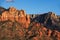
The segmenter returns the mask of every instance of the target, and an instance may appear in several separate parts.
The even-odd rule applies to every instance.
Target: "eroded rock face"
[[[8,11],[4,11],[2,14],[1,19],[1,21],[5,21],[8,20],[8,16],[9,18],[8,13],[9,15]]]
[[[60,20],[58,16],[52,12],[50,12],[43,14],[39,15],[32,19],[34,20],[31,20],[37,22],[41,23],[48,28],[54,30],[52,29],[60,31],[59,28],[60,30]]]
[[[13,7],[10,7],[9,10],[9,20],[13,21],[14,23],[15,19],[15,14],[17,14],[17,10]]]
[[[13,7],[10,7],[9,9],[9,13],[13,15],[15,15],[17,10]]]
[[[13,22],[17,21],[19,23],[25,25],[25,27],[29,27],[28,26],[30,23],[30,18],[28,14],[27,16],[24,10],[17,10],[16,8],[12,7],[10,7],[9,10],[5,10],[2,14],[1,19],[0,17],[1,21],[5,21],[9,20]]]
[[[24,23],[22,22],[26,23],[26,16],[24,10],[20,10],[19,13],[19,22]]]
[[[18,22],[6,21],[5,22],[1,23],[3,22],[0,22],[0,40],[46,40],[44,39],[49,40],[59,40],[60,38],[60,32],[56,30],[52,30],[45,27],[39,23],[34,22],[31,24],[30,25],[27,29],[27,26],[25,29],[25,25],[19,24]]]
[[[51,12],[49,12],[45,14],[42,14],[41,15],[39,14],[39,15],[33,15],[33,16],[32,15],[31,16],[25,13],[25,11],[24,10],[17,10],[17,9],[15,9],[14,7],[11,7],[8,10],[1,11],[2,12],[0,16],[0,40],[60,40],[60,31],[59,30],[60,30],[60,24],[59,25],[60,21],[59,21],[60,20],[59,17],[57,17],[58,16]],[[31,17],[32,16],[32,17]],[[32,19],[31,18],[32,18]]]

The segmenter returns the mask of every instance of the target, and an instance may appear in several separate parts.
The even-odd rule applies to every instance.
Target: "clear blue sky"
[[[60,0],[14,0],[14,2],[6,2],[6,0],[0,0],[0,6],[7,8],[10,8],[8,7],[12,6],[20,10],[21,9],[25,10],[27,14],[33,14],[42,13],[40,14],[45,13],[50,11],[55,13],[57,13],[55,14],[60,15]]]

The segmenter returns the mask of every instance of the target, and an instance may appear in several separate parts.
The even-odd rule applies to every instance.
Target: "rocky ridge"
[[[12,7],[11,7],[8,9],[6,9],[2,7],[0,7],[0,40],[60,40],[60,17],[55,14],[56,13],[50,12],[42,14],[37,15],[39,14],[36,15],[32,15],[31,13],[31,15],[25,14],[27,13],[23,10],[17,10],[16,8]]]

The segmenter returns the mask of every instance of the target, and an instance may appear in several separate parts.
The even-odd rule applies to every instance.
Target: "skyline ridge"
[[[60,13],[60,0],[37,0],[39,1],[35,0],[22,0],[24,1],[20,0],[14,0],[14,2],[6,2],[6,0],[0,0],[0,6],[7,8],[9,8],[11,6],[15,7],[17,9],[22,9],[26,10],[26,13],[30,14],[41,13],[45,13],[50,11],[55,12],[58,16]]]

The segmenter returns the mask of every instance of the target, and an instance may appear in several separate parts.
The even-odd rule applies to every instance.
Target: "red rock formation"
[[[50,37],[52,32],[49,28],[47,31],[48,38],[49,37]]]
[[[43,31],[47,31],[47,28],[43,27],[42,28]]]
[[[40,38],[41,38],[43,34],[40,30],[39,34]]]
[[[38,40],[38,37],[34,37],[33,40]]]
[[[16,21],[20,23],[25,25],[27,29],[28,27],[28,26],[30,23],[30,16],[28,15],[26,15],[24,10],[20,10],[20,11],[15,9],[14,7],[10,7],[8,11],[5,11],[3,12],[1,17],[0,20],[3,21],[9,20],[13,22]]]
[[[1,14],[0,17],[0,22],[2,19],[1,18]]]
[[[25,10],[20,10],[19,13],[19,19],[18,19],[20,23],[24,24],[25,22],[26,24],[26,17],[24,11]]]
[[[4,11],[3,13],[2,11],[2,16],[0,16],[0,21],[5,21],[9,20],[13,22],[17,21],[19,23],[23,26],[21,27],[28,28],[29,27],[30,21],[30,16],[28,14],[27,16],[24,10],[18,10],[13,7],[8,8],[10,9]]]
[[[60,40],[60,32],[58,32],[57,35],[57,40]]]
[[[17,38],[19,40],[21,39],[21,40],[24,40],[24,37],[26,40],[40,40],[41,39],[41,40],[45,40],[46,39],[46,40],[60,40],[60,32],[58,30],[54,30],[54,29],[51,30],[51,29],[47,27],[46,29],[46,26],[44,26],[45,24],[43,25],[43,23],[37,22],[33,20],[33,22],[30,23],[30,21],[31,19],[30,19],[30,16],[26,14],[24,10],[18,10],[13,7],[10,7],[8,11],[7,10],[4,10],[4,12],[2,12],[2,15],[0,15],[0,38],[2,38],[0,40],[3,39],[4,37],[7,37],[5,39],[8,39],[9,38],[13,40],[13,39],[16,40]],[[50,14],[50,15],[52,19],[57,19],[57,16],[55,14]],[[46,20],[46,23],[48,19],[47,20],[43,18],[44,20],[43,20],[44,21],[44,20]],[[52,22],[55,23],[56,20],[54,21],[54,20]],[[52,20],[48,21],[49,23]],[[42,15],[42,17],[46,17]],[[2,23],[1,21],[3,21]],[[5,23],[6,20],[6,23]],[[47,17],[47,15],[46,16]],[[9,21],[9,20],[11,20]],[[43,21],[41,20],[41,21]],[[47,24],[49,24],[47,23]],[[44,15],[45,15],[45,14]],[[49,18],[49,17],[48,17]],[[37,18],[38,19],[38,18]],[[8,21],[7,21],[8,20]],[[39,20],[40,21],[40,20]],[[58,28],[59,28],[59,27]]]
[[[4,21],[8,20],[8,11],[5,11],[3,12],[1,17],[2,21]]]
[[[27,27],[28,29],[28,25],[30,24],[30,19],[29,15],[26,15],[24,11],[25,10],[21,10],[20,9],[19,14],[18,22],[24,24],[26,29]]]
[[[17,10],[13,7],[10,7],[9,10],[9,20],[14,21],[15,21],[15,18],[14,18]]]
[[[15,18],[16,21],[18,21],[18,16],[19,18],[18,14],[18,11],[16,11]]]
[[[30,16],[28,15],[27,14],[26,19],[27,23],[30,24]]]

